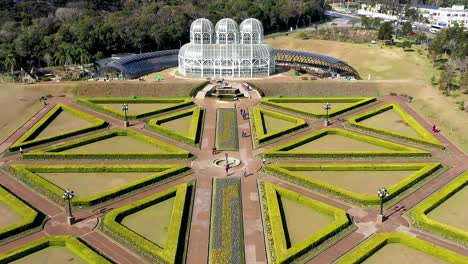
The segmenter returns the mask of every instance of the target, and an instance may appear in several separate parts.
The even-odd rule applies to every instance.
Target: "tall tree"
[[[14,84],[15,80],[14,73],[14,69],[17,65],[16,56],[14,55],[16,54],[10,53],[6,55],[6,58],[5,58],[3,63],[5,68],[8,69],[10,69],[11,73],[11,76]]]
[[[391,23],[392,22],[385,22],[381,24],[381,25],[378,32],[378,39],[381,40],[388,40],[392,39],[393,27]]]

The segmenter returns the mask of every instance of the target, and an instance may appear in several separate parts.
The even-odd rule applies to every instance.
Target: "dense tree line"
[[[177,48],[188,41],[190,24],[195,18],[206,17],[214,22],[224,17],[230,17],[239,22],[247,17],[255,17],[262,21],[266,32],[274,31],[305,24],[318,19],[321,15],[324,7],[324,0],[189,0],[99,0],[77,1],[58,0],[28,1],[0,0],[0,62],[0,71],[7,72],[20,67],[27,69],[33,66],[61,65],[72,63],[87,63],[114,53],[129,52],[141,52]]]

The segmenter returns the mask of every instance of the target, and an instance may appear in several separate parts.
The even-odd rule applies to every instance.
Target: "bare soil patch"
[[[433,219],[453,226],[464,230],[468,232],[468,211],[466,208],[466,203],[468,200],[468,186],[466,186],[457,192],[447,200],[438,206],[427,215]]]
[[[366,264],[391,264],[395,263],[416,264],[447,264],[449,263],[440,259],[425,253],[411,248],[403,244],[397,243],[389,243],[384,246],[375,253],[361,263]]]
[[[15,261],[11,262],[13,264],[29,264],[33,263],[42,264],[55,264],[59,263],[80,264],[86,264],[87,262],[82,259],[71,251],[65,247],[57,246],[50,246],[46,248],[25,256]]]
[[[23,217],[20,215],[13,209],[6,204],[4,202],[0,201],[0,216],[1,214],[0,221],[0,229],[17,223],[21,221],[22,221]]]
[[[161,149],[154,145],[143,142],[128,136],[117,136],[88,144],[67,150],[64,152],[71,153],[144,153],[165,152],[165,150]]]
[[[338,135],[326,135],[319,138],[292,149],[290,151],[307,152],[317,152],[340,151],[384,151],[382,150],[388,151],[389,149],[379,146],[371,144],[361,141]]]

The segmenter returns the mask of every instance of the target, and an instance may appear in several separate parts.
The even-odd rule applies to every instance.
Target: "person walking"
[[[227,175],[228,175],[230,167],[228,163],[225,168],[226,174]]]
[[[264,158],[263,157],[262,162],[263,166],[267,165],[266,164],[266,159]]]
[[[25,154],[24,153],[23,149],[22,148],[21,146],[19,149],[21,155]]]
[[[243,172],[243,176],[246,177],[247,175],[247,167],[244,167]]]

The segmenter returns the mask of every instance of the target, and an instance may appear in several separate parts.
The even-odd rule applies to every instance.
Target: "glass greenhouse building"
[[[182,75],[192,77],[221,77],[225,78],[248,77],[261,77],[268,76],[275,72],[275,55],[273,50],[269,44],[263,44],[263,25],[259,20],[252,18],[244,20],[239,26],[234,20],[227,18],[221,19],[214,27],[211,21],[201,18],[196,20],[191,24],[190,31],[190,42],[181,47],[178,56],[178,70]]]

